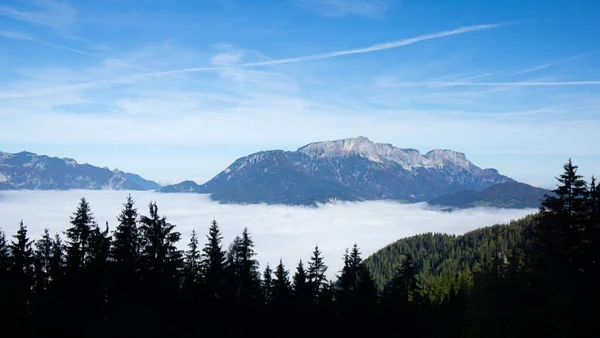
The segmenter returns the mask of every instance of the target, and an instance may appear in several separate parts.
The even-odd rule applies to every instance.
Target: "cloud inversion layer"
[[[156,201],[161,215],[165,215],[168,222],[177,225],[176,230],[182,233],[182,240],[178,246],[183,249],[187,245],[192,229],[196,230],[203,246],[209,225],[213,218],[217,220],[224,235],[225,250],[236,235],[240,234],[247,226],[256,246],[257,257],[263,270],[267,263],[274,267],[281,257],[288,269],[293,270],[299,259],[307,262],[315,245],[319,245],[329,269],[327,274],[331,279],[341,268],[344,249],[358,243],[364,258],[386,245],[400,238],[427,232],[439,232],[453,234],[461,234],[474,229],[516,219],[536,211],[534,210],[492,209],[472,209],[449,213],[426,209],[423,204],[404,205],[391,202],[371,202],[328,204],[317,208],[257,205],[223,205],[210,201],[207,195],[187,194],[162,194],[151,192],[102,191],[78,191],[21,191],[0,193],[0,226],[10,237],[16,232],[20,219],[27,225],[31,239],[40,238],[44,227],[48,227],[52,233],[61,232],[69,227],[69,217],[76,209],[80,198],[85,197],[89,202],[98,223],[102,226],[108,221],[112,231],[117,225],[116,219],[128,194],[131,193],[140,214],[148,215],[147,205],[151,201]]]

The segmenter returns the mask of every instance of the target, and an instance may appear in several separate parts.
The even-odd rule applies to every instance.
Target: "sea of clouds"
[[[450,212],[444,212],[427,207],[424,203],[414,204],[402,204],[384,201],[358,202],[344,202],[322,205],[317,208],[279,205],[228,205],[211,201],[207,195],[193,194],[170,194],[134,191],[100,191],[73,190],[69,191],[10,191],[0,192],[0,227],[9,238],[15,233],[21,219],[27,227],[31,239],[40,238],[44,228],[49,228],[51,233],[62,232],[70,226],[70,217],[77,207],[80,199],[84,197],[88,200],[98,224],[103,225],[108,221],[111,231],[115,229],[118,215],[129,193],[133,196],[140,214],[148,215],[148,205],[150,201],[156,201],[160,214],[166,216],[168,222],[177,225],[176,230],[182,233],[181,248],[186,248],[192,229],[197,230],[202,246],[211,221],[216,218],[224,237],[223,246],[227,248],[235,236],[239,234],[247,227],[255,243],[255,250],[262,270],[268,262],[272,267],[276,266],[281,258],[288,269],[294,270],[298,260],[308,261],[315,246],[318,245],[329,267],[328,276],[333,277],[341,269],[344,250],[357,242],[364,258],[400,238],[427,232],[462,234],[474,229],[520,218],[537,210],[533,209],[506,209],[476,208]]]

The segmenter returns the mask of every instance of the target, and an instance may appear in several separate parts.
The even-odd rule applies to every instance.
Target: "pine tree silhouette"
[[[89,239],[93,228],[97,226],[90,208],[89,204],[85,198],[82,198],[76,211],[71,218],[72,227],[66,230],[66,235],[68,240],[67,247],[67,265],[69,269],[76,270],[82,269],[88,260],[89,250]]]
[[[21,220],[17,233],[9,246],[10,258],[11,258],[9,270],[10,275],[9,290],[9,302],[11,310],[9,314],[10,321],[8,331],[20,336],[26,336],[31,334],[31,318],[30,314],[32,310],[31,304],[33,300],[32,288],[34,279],[33,268],[34,259],[32,247],[32,242],[27,235],[27,229]]]
[[[207,242],[202,251],[201,271],[207,300],[215,307],[217,303],[221,303],[225,298],[225,266],[226,262],[225,253],[222,248],[222,236],[216,220],[212,220],[207,237]]]
[[[309,262],[309,265],[307,273],[307,278],[309,286],[311,290],[312,304],[318,304],[322,295],[324,288],[328,285],[327,280],[325,274],[327,270],[327,267],[324,263],[324,261],[318,246],[315,246],[313,253]]]
[[[310,307],[312,300],[312,290],[308,281],[307,276],[302,260],[300,260],[297,266],[296,271],[293,277],[293,294],[297,309],[298,314],[301,318],[307,315],[307,313],[310,309]]]

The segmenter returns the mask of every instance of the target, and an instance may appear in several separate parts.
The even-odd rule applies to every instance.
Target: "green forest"
[[[318,247],[313,248],[310,260],[260,267],[255,257],[255,246],[248,228],[230,243],[224,243],[217,221],[210,222],[206,236],[193,232],[185,251],[177,249],[182,235],[159,212],[157,204],[150,202],[146,215],[139,212],[131,195],[125,202],[114,231],[95,222],[90,204],[83,197],[71,217],[71,226],[63,233],[51,234],[47,228],[42,237],[35,240],[29,238],[26,224],[22,221],[15,235],[0,234],[0,336],[8,337],[158,337],[182,334],[193,336],[246,334],[250,333],[286,335],[290,332],[277,330],[294,327],[297,334],[320,335],[324,326],[353,333],[381,331],[384,336],[403,336],[414,334],[425,337],[587,337],[598,335],[597,307],[600,301],[600,189],[594,178],[588,184],[577,172],[577,166],[568,161],[553,193],[546,196],[538,213],[510,223],[480,229],[461,236],[428,233],[399,240],[363,260],[358,245],[350,246],[343,257],[343,267],[334,280],[327,280],[327,264]]]

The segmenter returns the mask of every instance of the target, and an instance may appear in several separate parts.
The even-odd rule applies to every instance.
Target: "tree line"
[[[23,221],[11,239],[0,231],[0,331],[3,337],[109,337],[162,336],[184,333],[196,335],[230,332],[236,328],[249,332],[254,329],[241,323],[269,320],[283,327],[305,329],[308,324],[316,334],[327,323],[346,329],[392,330],[399,335],[416,334],[431,337],[583,337],[597,331],[594,310],[600,302],[600,189],[594,178],[588,185],[577,172],[577,167],[569,160],[552,195],[546,196],[538,213],[510,224],[481,229],[462,236],[426,234],[398,241],[364,261],[356,244],[343,255],[344,266],[332,281],[327,279],[327,266],[319,248],[315,247],[309,262],[299,261],[291,272],[281,260],[276,267],[265,266],[262,270],[257,262],[254,243],[247,228],[225,248],[218,223],[213,220],[203,241],[194,230],[185,251],[177,248],[182,236],[159,212],[156,203],[149,203],[147,215],[139,214],[131,195],[125,202],[114,231],[96,223],[89,203],[83,197],[71,218],[71,225],[64,233],[52,235],[47,228],[40,239],[32,242]]]

